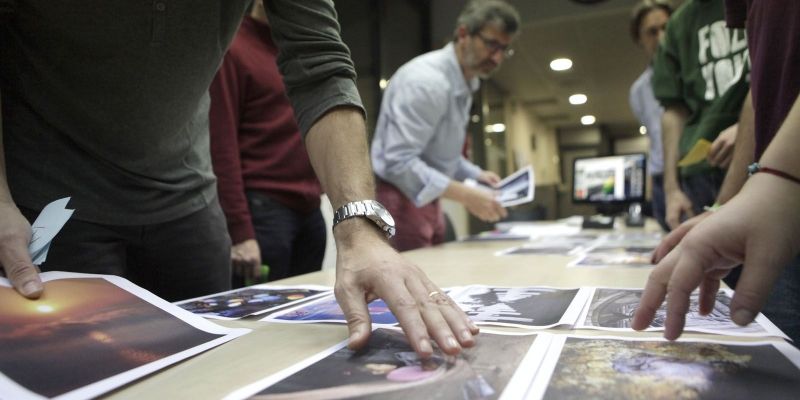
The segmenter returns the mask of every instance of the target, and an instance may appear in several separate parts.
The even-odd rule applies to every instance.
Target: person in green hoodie
[[[673,229],[679,225],[682,219],[700,213],[705,206],[711,206],[716,200],[724,175],[724,169],[730,162],[740,112],[749,88],[748,80],[750,67],[746,36],[743,29],[731,29],[726,26],[723,0],[689,0],[675,12],[668,23],[664,39],[655,57],[652,80],[654,95],[664,108],[662,119],[662,129],[664,152],[664,184],[667,223]]]

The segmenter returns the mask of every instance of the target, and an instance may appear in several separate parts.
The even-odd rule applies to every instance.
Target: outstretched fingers
[[[636,330],[642,330],[648,328],[657,311],[661,306],[666,296],[667,284],[674,265],[674,255],[663,261],[650,273],[637,309],[632,322],[632,328]]]
[[[366,295],[362,290],[354,288],[342,289],[337,286],[335,292],[336,298],[346,317],[349,334],[348,347],[354,350],[362,348],[368,341],[371,330],[371,321],[368,306],[368,300]]]
[[[422,316],[428,328],[429,333],[446,354],[455,354],[465,347],[472,347],[475,343],[474,335],[478,334],[478,328],[466,315],[449,296],[430,281],[411,280],[406,282],[412,293],[426,296],[421,304]]]

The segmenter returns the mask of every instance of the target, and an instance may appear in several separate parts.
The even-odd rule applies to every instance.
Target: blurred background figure
[[[662,136],[664,152],[664,188],[666,204],[666,220],[671,228],[677,227],[683,219],[701,213],[704,207],[714,204],[724,177],[724,170],[730,162],[742,105],[748,92],[750,65],[746,37],[743,29],[731,29],[726,26],[723,0],[688,0],[672,15],[667,26],[663,42],[659,47],[654,61],[652,81],[654,94],[664,109],[662,120]]]
[[[319,270],[322,264],[326,241],[326,231],[320,208],[321,188],[312,168],[276,62],[278,50],[271,37],[271,31],[262,0],[256,0],[249,15],[245,17],[210,88],[211,101],[210,116],[211,150],[214,171],[218,178],[218,192],[232,242],[233,287],[240,287],[251,280],[274,280]]]
[[[418,56],[401,67],[392,77],[383,97],[371,152],[373,166],[378,177],[377,197],[395,217],[398,231],[391,244],[401,251],[438,244],[444,241],[446,225],[439,198],[444,197],[462,203],[469,212],[484,221],[495,222],[508,214],[490,192],[464,185],[462,180],[471,178],[491,186],[501,179],[493,172],[481,169],[462,155],[473,94],[480,86],[480,79],[488,78],[512,52],[510,45],[520,25],[520,19],[517,11],[503,0],[478,0],[469,2],[458,18],[452,42],[441,49]]]
[[[663,0],[643,0],[635,6],[632,12],[630,24],[630,31],[633,41],[639,45],[646,55],[648,62],[648,66],[632,85],[630,89],[629,101],[631,109],[639,122],[646,130],[649,140],[649,154],[647,171],[651,178],[652,186],[652,208],[653,214],[663,229],[669,230],[665,217],[665,205],[663,183],[663,153],[661,133],[661,120],[663,109],[654,96],[651,79],[653,74],[652,62],[665,31],[667,22],[672,12],[671,4]]]

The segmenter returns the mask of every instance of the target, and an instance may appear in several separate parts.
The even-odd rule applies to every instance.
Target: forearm
[[[716,201],[720,204],[724,204],[739,192],[747,179],[746,167],[752,163],[754,158],[755,136],[755,129],[754,110],[752,104],[751,93],[748,93],[743,105],[739,120],[737,137],[733,157]]]
[[[311,126],[305,141],[312,165],[324,191],[329,198],[334,210],[351,201],[375,198],[374,181],[368,153],[365,122],[360,109],[352,107],[339,107],[331,110]],[[362,218],[351,218],[340,224],[333,233],[349,233],[361,222]]]
[[[664,159],[664,188],[667,193],[680,190],[680,185],[678,177],[678,169],[677,165],[679,156],[679,143],[687,119],[688,111],[682,106],[669,106],[665,110],[662,116],[662,136]]]
[[[461,203],[465,202],[467,198],[469,189],[466,185],[459,181],[451,180],[450,183],[445,190],[442,195],[442,197]]]
[[[792,175],[796,177],[800,176],[800,157],[797,156],[800,145],[800,98],[798,98],[772,141],[769,145],[759,161],[763,166],[779,170]]]

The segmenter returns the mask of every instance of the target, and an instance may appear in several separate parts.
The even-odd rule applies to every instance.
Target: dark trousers
[[[769,298],[763,312],[770,320],[792,339],[795,346],[800,346],[800,256],[796,256],[785,269],[774,285]]]
[[[322,265],[325,250],[327,235],[325,224],[321,212],[318,208],[307,214],[299,213],[259,193],[248,191],[247,196],[253,224],[263,263],[269,266],[270,270],[268,278],[270,281],[294,276],[320,270]]]
[[[713,170],[706,173],[693,175],[679,178],[682,189],[688,198],[691,200],[694,213],[696,215],[704,212],[704,207],[713,205],[716,201],[724,178],[724,172],[719,170]]]
[[[663,174],[651,175],[652,187],[652,198],[651,200],[653,216],[658,222],[662,229],[668,232],[670,229],[665,218],[666,209],[665,196],[663,186]]]
[[[230,243],[224,216],[216,199],[211,205],[188,216],[171,221],[157,224],[124,226],[106,225],[70,219],[52,242],[46,261],[40,267],[42,271],[63,271],[121,276],[169,301],[174,301],[224,291],[230,289]],[[20,207],[23,214],[30,222],[35,219],[39,211]]]
[[[769,297],[762,311],[765,316],[792,339],[795,346],[799,346],[800,342],[800,254],[788,264],[771,289]],[[724,280],[727,285],[735,290],[737,284],[741,274],[742,266],[737,266]]]

